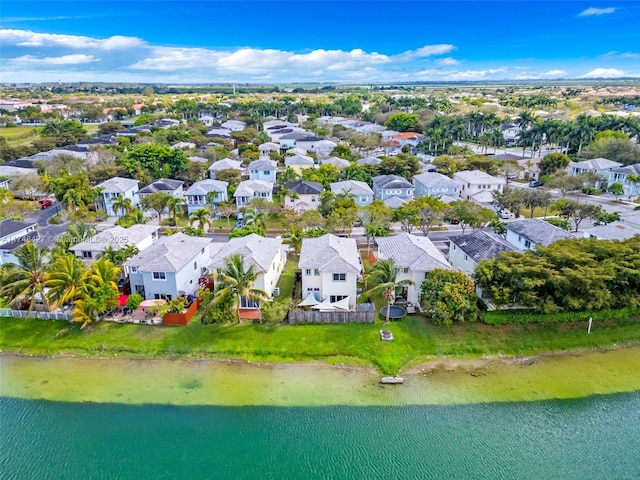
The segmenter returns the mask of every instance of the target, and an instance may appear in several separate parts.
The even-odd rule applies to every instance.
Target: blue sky
[[[131,1],[127,0],[59,1],[3,0],[0,15],[0,82],[87,81],[121,81],[178,83],[249,82],[253,83],[312,82],[388,82],[617,77],[640,75],[640,3],[626,0],[607,2],[557,1],[370,1],[194,1]]]

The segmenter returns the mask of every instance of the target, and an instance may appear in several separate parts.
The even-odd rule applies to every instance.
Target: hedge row
[[[612,320],[619,320],[640,321],[640,307],[615,310],[607,310],[591,312],[574,312],[544,313],[531,310],[499,310],[484,312],[480,315],[483,322],[490,325],[517,325],[535,323],[559,323],[586,322],[591,316],[594,322]]]

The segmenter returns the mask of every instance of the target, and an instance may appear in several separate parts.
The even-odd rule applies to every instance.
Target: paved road
[[[56,199],[52,199],[52,205],[44,209],[34,209],[33,213],[25,217],[25,221],[32,221],[37,223],[41,227],[47,226],[50,218],[59,213],[61,208],[59,203]]]

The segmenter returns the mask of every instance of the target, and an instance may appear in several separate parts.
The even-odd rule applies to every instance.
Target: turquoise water
[[[0,479],[56,479],[355,479],[640,479],[640,392],[579,399],[463,405],[378,406],[266,407],[177,406],[58,402],[1,397]]]

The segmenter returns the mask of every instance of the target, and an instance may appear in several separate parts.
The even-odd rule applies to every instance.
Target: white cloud
[[[392,56],[393,59],[397,61],[409,61],[422,58],[450,53],[457,48],[451,44],[435,44],[433,45],[426,45],[420,48],[403,52]]]
[[[623,52],[611,51],[604,54],[598,58],[609,60],[614,59],[636,59],[640,58],[640,53],[628,52]]]
[[[628,74],[621,70],[613,68],[597,68],[581,76],[580,78],[613,78],[629,76]]]
[[[550,70],[541,74],[542,76],[551,77],[559,77],[568,75],[568,72],[558,69],[553,69],[555,70]]]
[[[65,55],[58,57],[48,57],[40,58],[30,55],[25,55],[11,59],[10,62],[16,64],[27,64],[32,66],[39,65],[72,65],[83,64],[98,61],[98,59],[92,55],[80,54],[71,54],[69,55]]]
[[[435,61],[436,64],[442,66],[450,66],[459,65],[461,62],[453,58],[449,57],[445,58],[443,58]]]
[[[5,46],[11,45],[23,47],[64,47],[78,49],[119,50],[132,48],[144,45],[143,41],[135,37],[113,36],[102,40],[84,36],[38,33],[26,30],[0,29],[0,42]]]
[[[606,8],[600,8],[590,7],[580,13],[579,16],[598,16],[606,14],[611,14],[615,12],[616,8],[612,7]]]
[[[475,80],[484,79],[492,75],[500,74],[508,72],[508,68],[504,67],[496,68],[481,70],[473,70],[457,71],[453,71],[447,74],[446,79],[451,80]]]

